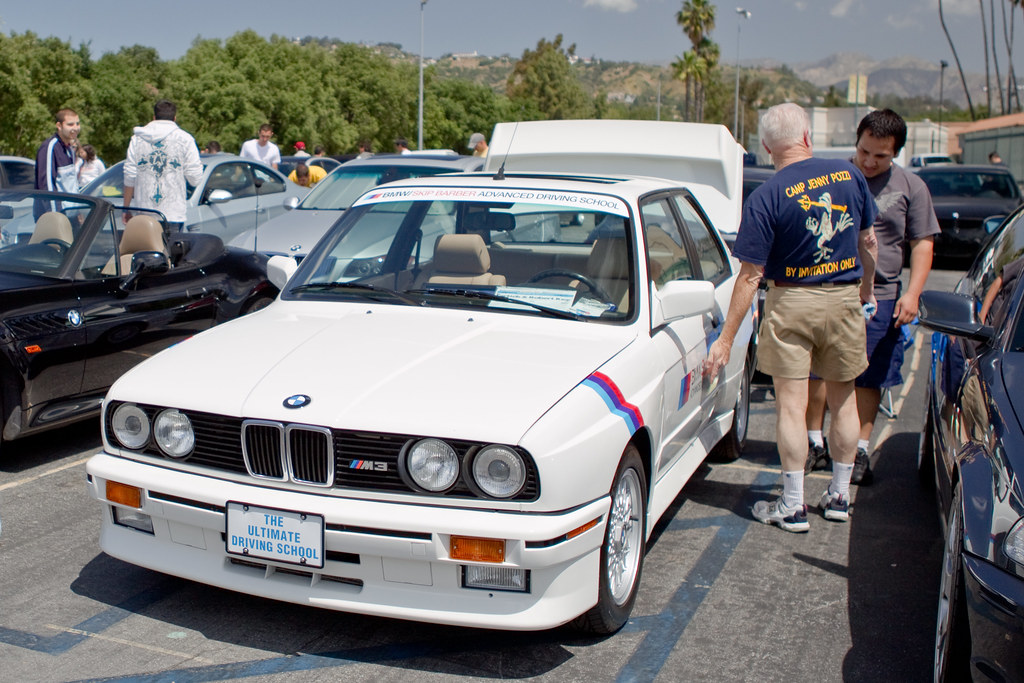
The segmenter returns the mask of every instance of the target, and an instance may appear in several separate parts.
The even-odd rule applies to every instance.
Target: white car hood
[[[344,214],[344,210],[335,210],[305,209],[297,208],[271,219],[259,227],[258,231],[248,230],[238,235],[230,241],[229,245],[251,250],[257,250],[262,253],[295,256],[306,255],[335,222]]]
[[[393,433],[432,435],[516,444],[532,424],[568,392],[632,341],[631,328],[504,313],[386,305],[332,304],[277,301],[265,310],[214,328],[166,350],[127,373],[111,389],[107,399],[135,401],[225,415]],[[284,408],[285,398],[301,394],[311,397],[310,405],[297,409]],[[201,357],[208,360],[200,368],[194,365]]]

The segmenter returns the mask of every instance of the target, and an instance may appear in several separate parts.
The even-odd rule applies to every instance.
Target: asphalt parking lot
[[[892,396],[893,419],[881,416],[875,434],[876,482],[855,492],[853,517],[848,525],[825,521],[815,506],[830,475],[810,474],[805,488],[813,526],[808,534],[791,534],[755,522],[749,512],[753,501],[781,490],[780,471],[774,443],[774,399],[765,386],[754,389],[749,447],[738,463],[702,466],[659,525],[651,542],[633,618],[623,630],[608,639],[585,639],[566,628],[537,633],[510,633],[437,626],[344,614],[257,599],[169,577],[114,560],[98,551],[99,507],[86,496],[84,464],[100,443],[94,422],[6,445],[0,462],[0,681],[325,681],[329,680],[436,681],[505,679],[567,681],[920,681],[931,680],[932,643],[942,543],[933,498],[919,486],[915,471],[930,335],[919,330],[906,354],[904,387]],[[951,289],[960,273],[935,270],[928,288]]]

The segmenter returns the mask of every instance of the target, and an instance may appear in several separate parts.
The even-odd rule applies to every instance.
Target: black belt
[[[858,287],[862,282],[859,280],[833,282],[835,281],[811,282],[807,283],[801,282],[792,282],[772,280],[771,285],[775,287],[829,288],[857,285]]]

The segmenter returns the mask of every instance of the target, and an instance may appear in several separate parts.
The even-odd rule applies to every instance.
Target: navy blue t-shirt
[[[764,279],[805,284],[824,282],[852,282],[862,278],[863,270],[858,254],[859,232],[872,227],[877,211],[875,202],[860,171],[850,161],[811,158],[784,167],[752,193],[746,202],[733,253],[739,260],[764,267]]]

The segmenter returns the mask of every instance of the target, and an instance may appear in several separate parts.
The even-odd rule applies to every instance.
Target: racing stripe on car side
[[[630,431],[631,435],[637,431],[644,423],[642,415],[638,407],[626,401],[616,384],[607,376],[599,372],[594,372],[582,383],[594,390],[602,399],[613,413],[621,417]]]

